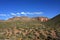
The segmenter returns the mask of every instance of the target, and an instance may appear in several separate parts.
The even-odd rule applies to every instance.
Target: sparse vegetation
[[[0,22],[0,38],[1,40],[60,40],[59,38],[60,38],[60,26],[59,26],[60,25],[60,19],[59,18],[60,18],[60,14],[58,20],[57,17],[54,17],[53,19],[51,19],[51,21],[48,21],[48,22],[41,22],[37,20],[32,20],[32,21],[25,22],[26,21],[14,20],[14,21],[10,21],[9,23],[8,21]],[[56,20],[54,21],[54,20]],[[56,21],[56,22],[55,22]],[[59,26],[59,27],[58,27]]]

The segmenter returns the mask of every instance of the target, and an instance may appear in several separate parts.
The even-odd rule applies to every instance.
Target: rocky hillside
[[[31,21],[33,19],[26,17],[14,17],[7,20],[8,21],[17,21],[15,20],[24,21]]]
[[[60,18],[59,20],[60,16],[60,15],[58,15],[49,20],[48,18],[44,17],[28,18],[29,17],[14,17],[7,20],[3,22],[1,20],[0,25],[0,40],[60,40],[60,28],[56,27],[60,24]],[[44,21],[41,21],[42,20]],[[56,26],[56,24],[57,24],[57,25]]]
[[[60,27],[60,14],[54,17],[50,20],[48,21],[50,22],[56,26]]]
[[[57,15],[49,20],[48,21],[47,23],[46,21],[47,25],[55,27],[60,27],[60,14]]]

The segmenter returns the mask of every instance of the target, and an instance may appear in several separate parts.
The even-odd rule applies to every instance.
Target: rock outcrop
[[[49,20],[47,17],[36,17],[37,20],[43,22],[45,22]]]

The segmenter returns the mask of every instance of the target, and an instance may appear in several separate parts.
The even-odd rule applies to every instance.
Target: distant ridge
[[[60,21],[60,14],[57,15],[50,20],[51,21],[55,22]]]
[[[48,25],[48,23],[52,26],[58,26],[59,28],[60,24],[60,14],[57,15],[49,20],[47,23]]]
[[[55,16],[50,20],[55,20],[60,19],[60,14],[59,14]]]
[[[32,21],[33,20],[34,21],[35,20],[43,22],[50,20],[46,17],[37,17],[31,18],[23,16],[21,17],[16,17],[10,18],[6,21],[17,21],[15,20],[24,21]]]
[[[7,20],[5,21],[17,21],[15,20],[24,21],[32,21],[33,20],[34,21],[35,20],[43,22],[46,22],[46,20],[48,24],[49,23],[55,24],[60,23],[60,14],[59,14],[54,17],[50,19],[46,17],[37,17],[31,18],[24,16],[20,17],[16,17],[10,18]],[[0,20],[0,22],[3,22],[5,20]]]
[[[16,17],[10,18],[6,21],[17,21],[15,20],[20,21],[28,21],[32,19],[24,16],[21,17]]]

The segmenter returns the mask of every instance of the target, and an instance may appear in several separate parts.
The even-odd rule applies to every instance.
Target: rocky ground
[[[5,21],[0,21],[0,40],[60,40],[60,18],[59,20],[60,16],[60,15],[57,15],[57,16],[46,22],[45,23],[46,20],[43,16],[41,20],[41,18],[36,18],[39,20],[35,20],[33,17],[32,19],[28,18],[28,21],[26,17],[20,18],[18,17],[16,21],[16,18],[13,18],[9,20]],[[44,22],[41,22],[42,21]]]

